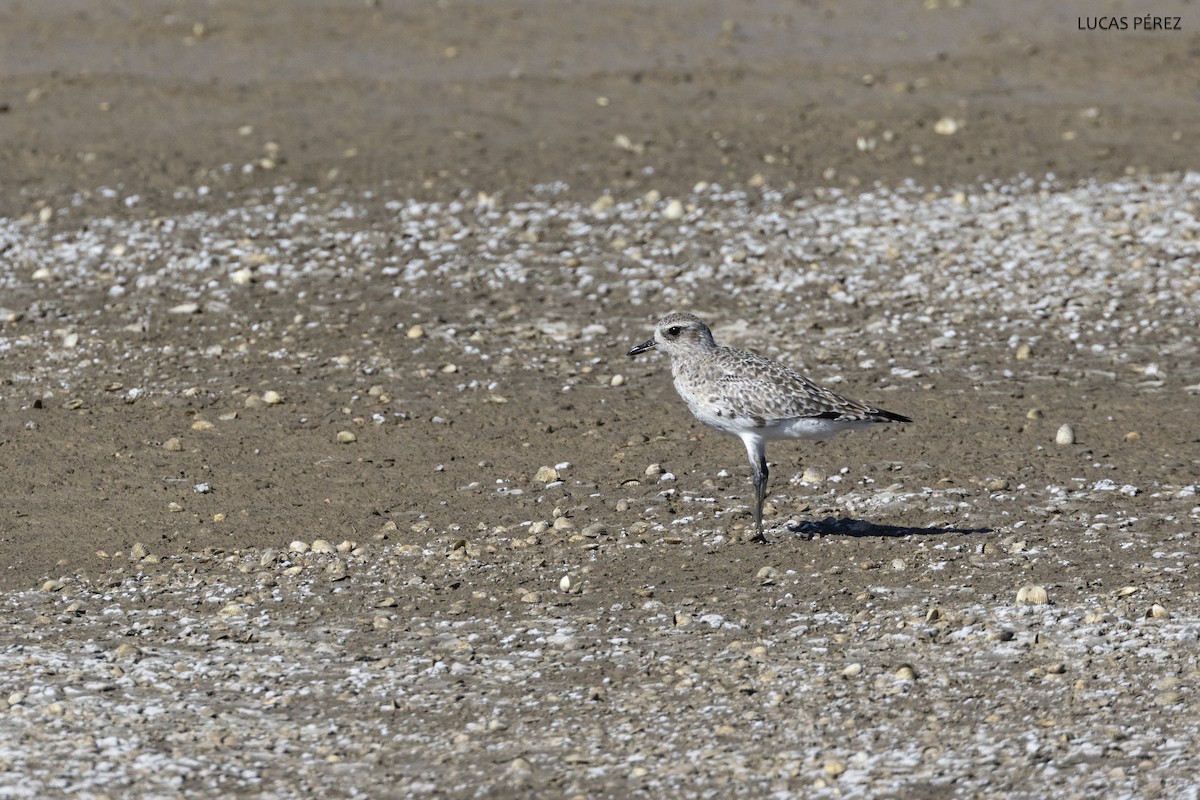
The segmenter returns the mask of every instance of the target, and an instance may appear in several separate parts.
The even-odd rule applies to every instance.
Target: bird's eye
[[[680,326],[673,326],[667,329],[667,334],[673,338],[678,337],[682,330]]]

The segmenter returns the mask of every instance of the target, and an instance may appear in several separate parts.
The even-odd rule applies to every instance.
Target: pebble
[[[185,302],[172,307],[168,311],[168,313],[178,315],[190,315],[198,313],[201,307],[198,303],[192,302]]]
[[[625,379],[623,375],[620,374],[616,374],[611,377],[610,382],[611,387],[619,387],[625,385]]]
[[[343,444],[347,444],[357,442],[357,435],[351,431],[346,430],[342,430],[336,433],[336,442]]]
[[[1058,429],[1056,433],[1055,440],[1056,444],[1061,445],[1070,445],[1075,443],[1075,434],[1071,425],[1063,423]]]

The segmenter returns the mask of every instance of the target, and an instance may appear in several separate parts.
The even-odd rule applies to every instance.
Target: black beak
[[[627,355],[632,357],[651,349],[655,348],[656,344],[654,339],[651,339],[630,349]]]

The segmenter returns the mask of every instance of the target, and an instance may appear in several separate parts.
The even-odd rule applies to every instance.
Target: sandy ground
[[[1189,577],[1200,545],[1197,321],[1200,13],[1188,2],[1156,5],[1183,30],[1134,31],[1134,4],[748,3],[386,3],[7,3],[0,11],[0,360],[0,539],[5,618],[0,634],[0,790],[7,796],[85,795],[446,796],[1179,796],[1194,789],[1200,599]],[[840,391],[914,418],[914,424],[814,444],[773,444],[768,547],[749,544],[751,489],[741,444],[698,426],[672,392],[665,358],[624,356],[673,308],[704,314],[721,340],[776,356]],[[1128,30],[1079,30],[1099,14],[1126,19]]]

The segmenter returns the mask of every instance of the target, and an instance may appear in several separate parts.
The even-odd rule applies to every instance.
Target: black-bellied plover
[[[868,427],[879,422],[912,422],[909,418],[844,398],[777,362],[755,353],[717,345],[707,324],[691,313],[674,312],[658,321],[653,338],[628,350],[631,357],[655,347],[671,357],[674,386],[692,414],[704,425],[739,437],[747,448],[756,494],[755,517],[756,541],[766,541],[761,523],[768,476],[766,452],[767,441],[790,438],[823,440],[843,431]]]

